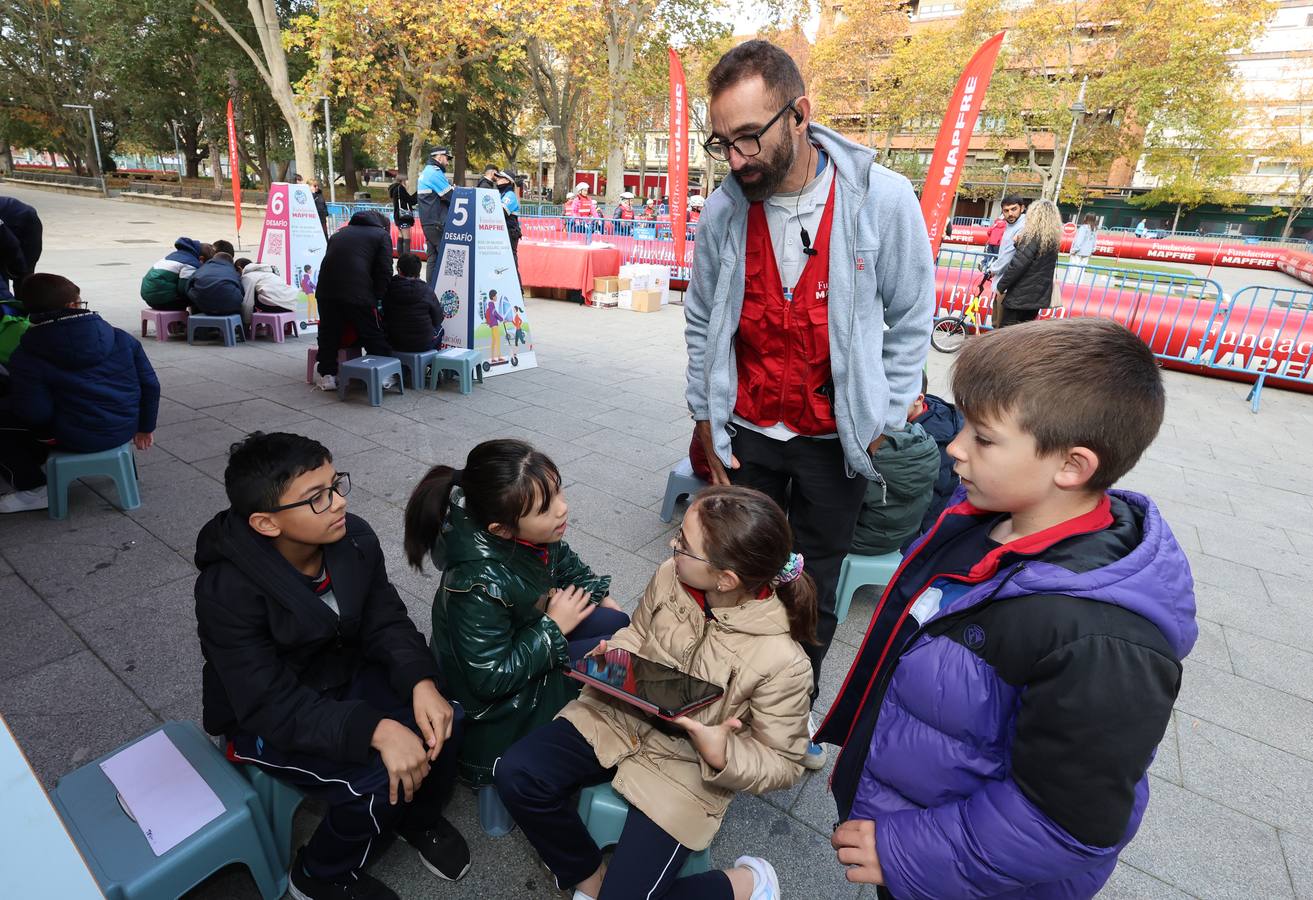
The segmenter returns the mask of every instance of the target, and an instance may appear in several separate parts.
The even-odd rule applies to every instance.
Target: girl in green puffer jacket
[[[476,787],[490,784],[496,759],[516,740],[552,718],[578,693],[578,684],[565,677],[563,669],[630,621],[610,596],[610,576],[596,576],[563,542],[569,514],[558,469],[550,459],[523,441],[502,439],[476,445],[460,471],[444,465],[434,466],[414,489],[405,513],[405,550],[411,565],[420,570],[428,556],[443,575],[433,605],[431,646],[447,683],[444,695],[463,706],[466,726],[459,767],[461,779]]]

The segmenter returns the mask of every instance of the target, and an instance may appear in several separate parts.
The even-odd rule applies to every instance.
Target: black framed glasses
[[[266,512],[273,513],[284,511],[302,506],[309,506],[312,512],[316,514],[321,514],[331,509],[333,493],[345,498],[350,490],[350,477],[348,472],[340,472],[336,476],[330,486],[320,489],[306,499],[274,507]]]
[[[729,161],[731,148],[745,158],[751,158],[761,154],[761,138],[787,111],[794,110],[797,97],[787,103],[761,128],[753,134],[743,136],[729,141],[713,138],[703,144],[704,151],[714,159],[720,161]]]
[[[671,544],[672,555],[681,555],[691,559],[703,562],[714,567],[714,564],[709,560],[691,553],[684,549],[685,545],[685,539],[681,528]]]

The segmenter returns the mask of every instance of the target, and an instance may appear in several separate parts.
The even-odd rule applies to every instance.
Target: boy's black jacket
[[[293,566],[242,518],[224,510],[202,528],[198,536],[195,563],[201,571],[195,586],[197,626],[203,654],[203,722],[207,731],[215,735],[254,734],[277,747],[355,763],[368,760],[373,731],[385,715],[361,701],[340,699],[358,670],[369,661],[386,668],[393,689],[405,700],[420,680],[438,677],[436,662],[387,576],[378,538],[365,521],[348,513],[346,537],[322,548],[341,617],[320,600]]]

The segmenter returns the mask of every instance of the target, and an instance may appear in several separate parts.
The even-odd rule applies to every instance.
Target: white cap
[[[620,194],[620,199],[634,199],[635,195],[629,191],[625,191]]]
[[[566,200],[571,199],[575,197],[575,191],[571,191],[566,194]]]
[[[692,207],[702,207],[705,203],[705,198],[701,195],[694,195],[689,200],[689,205]]]
[[[574,193],[585,192],[589,190],[587,183],[579,182],[581,183],[576,184],[574,189]]]

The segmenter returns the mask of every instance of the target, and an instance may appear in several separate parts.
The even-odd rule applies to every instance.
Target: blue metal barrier
[[[1255,382],[1247,397],[1253,411],[1258,412],[1264,385],[1269,376],[1313,387],[1313,291],[1261,286],[1248,286],[1236,292],[1224,312],[1209,325],[1207,366],[1212,369],[1255,376]]]

